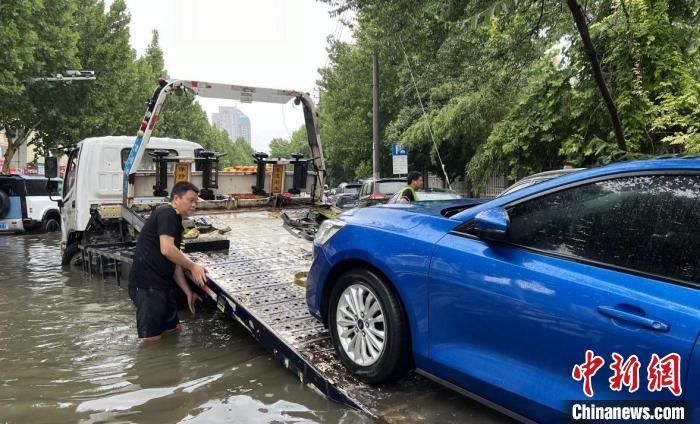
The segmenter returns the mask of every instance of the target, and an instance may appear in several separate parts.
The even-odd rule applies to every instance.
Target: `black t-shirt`
[[[182,225],[182,219],[170,204],[157,207],[146,221],[138,237],[134,253],[134,259],[129,278],[129,286],[147,288],[173,288],[175,264],[162,255],[160,249],[160,235],[173,236],[175,245],[179,250],[184,229]]]

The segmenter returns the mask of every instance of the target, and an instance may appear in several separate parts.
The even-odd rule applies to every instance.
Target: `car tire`
[[[1,190],[0,191],[0,219],[3,219],[8,213],[10,209],[10,199],[8,195],[5,191]]]
[[[358,379],[366,383],[374,385],[393,381],[405,375],[410,368],[411,363],[409,330],[402,305],[397,296],[379,276],[372,272],[364,269],[356,269],[344,273],[337,281],[332,290],[329,301],[328,318],[329,327],[333,344],[343,364]],[[355,323],[351,322],[356,317]]]
[[[60,231],[61,227],[61,224],[59,220],[58,220],[54,217],[48,217],[43,220],[41,228],[42,232],[51,233],[55,232]]]
[[[79,247],[77,241],[68,245],[64,251],[62,257],[61,266],[67,267],[80,266],[82,260]]]

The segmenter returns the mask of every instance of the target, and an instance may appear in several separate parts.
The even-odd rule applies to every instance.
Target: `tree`
[[[590,36],[586,17],[583,10],[576,0],[567,0],[567,5],[571,11],[575,23],[579,33],[584,50],[589,59],[592,72],[594,78],[602,96],[610,117],[618,147],[622,151],[626,152],[628,150],[625,142],[623,128],[618,113],[617,107],[610,93],[601,68],[597,53]],[[543,7],[545,0],[541,0]]]
[[[309,148],[307,134],[305,125],[300,127],[300,128],[293,132],[290,139],[278,138],[271,140],[269,144],[270,154],[271,157],[281,157],[290,158],[292,154],[299,153],[303,154],[306,158],[310,157],[310,150]]]
[[[0,5],[0,48],[3,52],[0,58],[0,128],[4,131],[8,141],[8,147],[4,155],[3,173],[7,173],[11,159],[20,146],[30,140],[33,130],[60,132],[61,128],[49,127],[48,119],[59,113],[40,100],[53,99],[52,94],[58,89],[50,83],[41,81],[32,82],[32,78],[51,76],[76,67],[79,63],[76,56],[78,36],[74,29],[75,23],[73,16],[75,9],[74,2],[67,0],[57,0],[51,2],[9,0]]]
[[[342,144],[339,134],[356,138],[370,129],[366,71],[362,51],[379,48],[392,81],[381,107],[388,109],[383,141],[409,143],[413,167],[440,171],[436,150],[440,152],[450,179],[465,173],[475,185],[484,184],[491,175],[504,173],[513,178],[561,166],[565,162],[588,165],[665,153],[691,153],[700,151],[699,125],[700,73],[700,3],[696,0],[592,0],[584,3],[568,0],[542,0],[535,2],[512,0],[462,2],[458,0],[414,2],[409,0],[327,0],[339,13],[348,8],[356,10],[355,45],[341,45],[334,40],[329,41],[330,64],[322,73],[321,122],[328,154],[329,174],[349,175],[356,169],[364,170],[371,152],[361,142]],[[335,148],[348,149],[335,162]]]

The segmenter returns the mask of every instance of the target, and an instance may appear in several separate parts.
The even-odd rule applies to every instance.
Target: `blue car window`
[[[658,175],[628,177],[602,181],[559,191],[514,206],[508,210],[510,218],[509,242],[561,256],[598,262],[629,270],[681,281],[700,286],[700,235],[697,230],[700,219],[700,175]]]

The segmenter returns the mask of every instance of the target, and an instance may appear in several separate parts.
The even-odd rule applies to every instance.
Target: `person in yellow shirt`
[[[422,174],[416,171],[413,171],[408,174],[407,179],[407,186],[402,189],[400,194],[399,203],[409,203],[413,202],[418,201],[418,197],[416,191],[423,187],[423,179]]]

